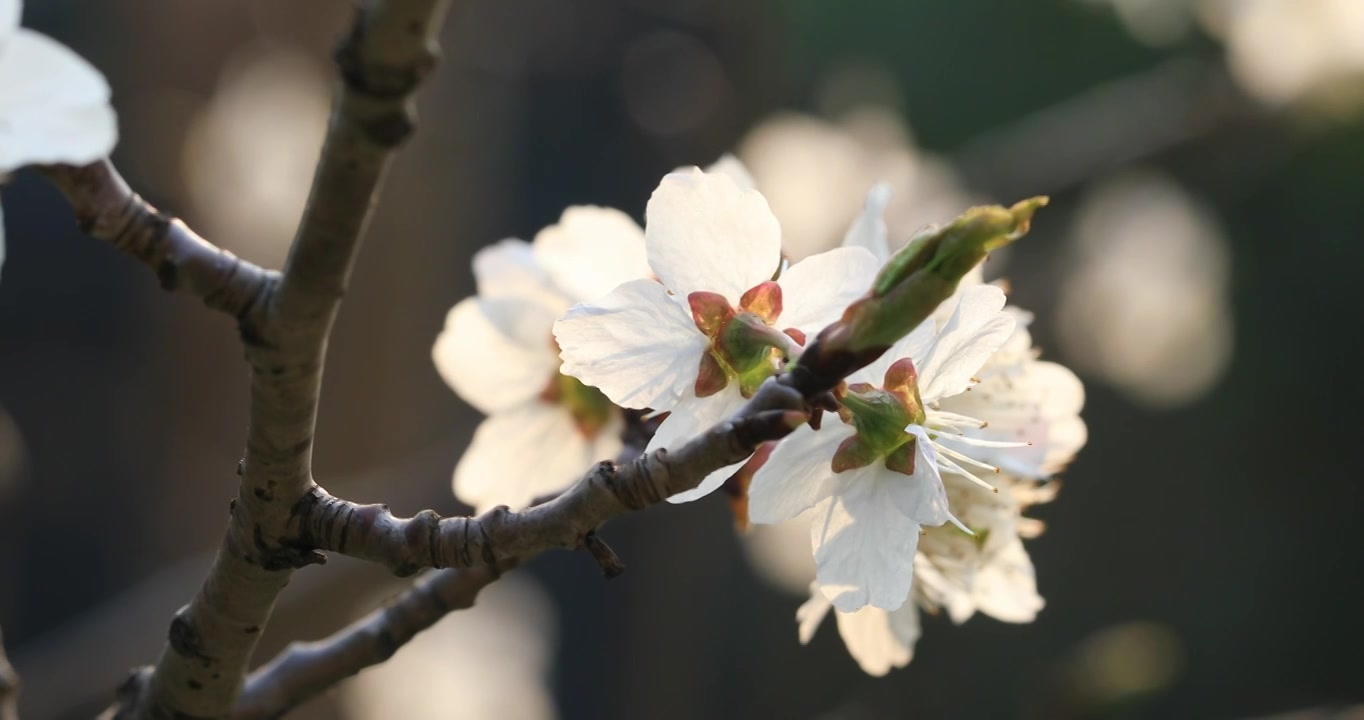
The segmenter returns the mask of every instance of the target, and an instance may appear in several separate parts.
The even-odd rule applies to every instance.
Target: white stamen
[[[976,534],[972,530],[965,525],[957,518],[949,513],[949,521],[959,529],[975,538]]]
[[[991,472],[998,473],[999,469],[997,467],[968,456],[940,443],[935,443],[935,447],[939,452],[947,455],[957,460]]]
[[[998,488],[997,488],[964,469],[949,459],[945,458],[940,455],[938,458],[939,467],[943,470],[963,476],[984,488],[988,489],[992,492],[998,493]]]
[[[946,440],[950,440],[977,447],[1008,448],[1026,447],[1032,445],[1032,442],[1018,441],[1004,441],[990,440],[962,435],[953,435],[943,434],[938,437]]]
[[[930,417],[926,418],[925,425],[934,428],[941,427],[954,429],[959,428],[983,428],[989,424],[985,421],[976,418],[947,411],[934,411]]]

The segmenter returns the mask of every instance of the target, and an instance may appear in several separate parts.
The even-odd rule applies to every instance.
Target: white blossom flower
[[[517,720],[553,720],[559,716],[552,691],[553,663],[560,632],[553,601],[547,592],[525,573],[506,577],[483,590],[472,607],[451,613],[398,648],[392,659],[358,674],[338,685],[340,717],[350,720],[445,720],[449,718],[513,718]],[[362,606],[367,610],[383,598],[366,599]]]
[[[1037,360],[1027,328],[1031,316],[1014,308],[1004,309],[1018,319],[1014,332],[977,373],[980,380],[971,390],[940,401],[940,408],[960,415],[973,414],[991,419],[986,427],[957,425],[957,430],[987,440],[1028,440],[1031,444],[1012,447],[968,445],[973,457],[1005,469],[991,479],[999,493],[982,492],[976,481],[953,471],[942,474],[950,512],[975,534],[968,534],[949,526],[926,528],[916,549],[912,590],[906,603],[893,612],[870,606],[851,612],[836,611],[839,631],[851,655],[868,674],[880,675],[910,662],[918,635],[918,606],[930,611],[945,610],[954,623],[963,623],[978,611],[1004,622],[1031,622],[1044,603],[1037,590],[1033,566],[1022,541],[1042,533],[1042,522],[1022,516],[1029,506],[1052,501],[1059,486],[1056,482],[1040,482],[1024,478],[1045,478],[1064,467],[1085,442],[1086,429],[1078,414],[1083,404],[1083,387],[1072,372],[1056,364]],[[813,583],[811,597],[797,613],[801,641],[807,642],[832,604]],[[936,436],[939,443],[955,444],[952,430]]]
[[[559,223],[540,231],[533,244],[510,239],[480,251],[473,262],[479,295],[461,301],[450,311],[432,352],[440,376],[466,401],[489,416],[479,427],[454,472],[454,493],[481,511],[502,503],[521,508],[537,497],[567,487],[595,461],[614,458],[621,451],[622,414],[601,392],[559,372],[560,361],[552,333],[554,321],[575,302],[604,294],[622,282],[649,275],[640,228],[628,216],[614,209],[575,206],[565,211]]]
[[[1004,491],[998,494],[985,493],[956,476],[945,475],[951,510],[975,531],[974,537],[948,525],[925,530],[915,557],[913,586],[905,603],[893,611],[868,605],[853,612],[834,610],[838,630],[850,654],[867,674],[880,676],[910,663],[920,631],[919,619],[920,607],[936,613],[942,607],[954,623],[961,624],[978,611],[1002,621],[1016,623],[1031,622],[1044,603],[1037,591],[1033,566],[1020,540],[1040,533],[1042,524],[1020,515],[1029,505],[1050,500],[1054,495],[1055,484],[1039,484],[1003,476],[998,483]],[[810,583],[810,598],[797,610],[798,638],[806,645],[833,605],[816,583]]]
[[[853,658],[868,675],[884,676],[892,669],[906,666],[912,659],[915,645],[921,633],[919,610],[913,602],[906,602],[895,610],[887,610],[869,605],[853,612],[835,611],[835,617],[840,635]],[[809,599],[797,610],[798,636],[802,644],[808,644],[817,629],[832,607],[831,603],[815,582],[811,583]]]
[[[755,190],[740,188],[728,173],[691,169],[666,175],[648,202],[645,241],[650,268],[658,278],[629,281],[602,299],[576,306],[555,324],[554,333],[562,350],[563,372],[599,389],[619,406],[670,412],[648,447],[653,451],[689,439],[735,412],[766,378],[801,347],[806,337],[837,319],[848,304],[865,292],[876,272],[877,260],[859,248],[840,248],[796,263],[773,281],[781,262],[781,231],[763,196]],[[669,498],[678,503],[701,497],[718,487],[738,464],[712,473],[696,489]]]
[[[109,104],[110,90],[103,76],[87,62],[66,47],[46,36],[19,26],[22,9],[22,0],[0,0],[0,176],[26,165],[60,163],[85,164],[106,156],[117,142],[116,115]],[[0,264],[4,259],[3,231],[0,230]]]
[[[953,520],[940,473],[957,473],[993,490],[962,466],[984,464],[940,442],[941,436],[975,420],[938,409],[941,401],[968,390],[973,375],[1013,332],[1014,318],[1002,310],[1005,295],[995,286],[974,285],[948,300],[952,312],[942,328],[927,320],[868,367],[851,374],[839,421],[831,419],[817,431],[805,425],[779,444],[750,485],[749,514],[754,523],[776,523],[793,517],[808,508],[814,508],[811,530],[818,584],[837,609],[849,611],[868,605],[892,611],[903,604],[909,592],[920,528]],[[994,447],[998,441],[953,436],[955,441]]]

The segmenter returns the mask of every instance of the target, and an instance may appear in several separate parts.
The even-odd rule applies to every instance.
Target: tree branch
[[[365,669],[384,662],[420,632],[434,625],[450,612],[472,607],[480,591],[499,577],[503,568],[486,567],[442,570],[424,575],[388,605],[373,612],[323,640],[307,643],[294,643],[272,661],[251,674],[232,714],[233,720],[265,720],[282,716],[304,702]]]
[[[599,463],[564,494],[538,501],[522,513],[511,513],[503,506],[479,518],[442,518],[428,510],[411,519],[396,519],[384,505],[358,505],[330,496],[317,486],[299,503],[296,530],[299,543],[345,552],[386,564],[400,575],[417,571],[422,557],[447,557],[463,567],[442,569],[425,575],[387,607],[374,612],[321,641],[295,644],[251,675],[233,713],[232,720],[263,720],[280,716],[363,669],[384,662],[402,646],[450,612],[471,607],[478,593],[508,570],[552,547],[586,549],[610,578],[624,569],[618,557],[595,532],[608,518],[648,506],[693,487],[712,472],[750,454],[760,443],[783,437],[810,418],[803,394],[786,382],[770,382],[739,413],[671,453],[656,451],[620,466],[612,462]],[[319,532],[340,547],[331,547],[313,537]]]
[[[10,664],[4,651],[3,638],[3,632],[0,632],[0,720],[19,720],[17,702],[21,687],[20,679]]]
[[[657,450],[626,464],[600,462],[559,497],[516,513],[502,505],[478,517],[443,518],[429,509],[411,518],[397,518],[383,505],[359,505],[330,495],[316,486],[296,506],[291,526],[301,548],[333,551],[383,564],[401,576],[427,568],[490,566],[507,567],[521,564],[552,548],[587,549],[608,576],[618,574],[623,569],[618,558],[594,533],[613,517],[660,503],[668,497],[696,487],[708,474],[747,458],[761,443],[783,438],[810,418],[807,396],[784,381],[767,382],[736,415],[672,451]]]
[[[434,38],[448,7],[448,0],[373,0],[360,10],[353,28],[336,53],[342,79],[309,201],[278,289],[266,301],[261,322],[241,325],[251,377],[250,427],[245,457],[239,468],[242,479],[222,544],[199,592],[175,617],[155,668],[138,670],[124,685],[108,715],[115,718],[226,717],[231,711],[260,633],[293,570],[326,558],[286,540],[292,508],[315,486],[311,474],[311,457],[326,344],[369,216],[393,152],[415,126],[411,94],[435,63]]]
[[[183,291],[198,297],[209,307],[236,317],[245,327],[259,324],[268,298],[279,278],[277,273],[265,270],[209,243],[176,218],[164,215],[134,192],[107,159],[84,166],[56,165],[35,168],[62,191],[72,206],[83,231],[107,242],[155,271],[163,289]]]

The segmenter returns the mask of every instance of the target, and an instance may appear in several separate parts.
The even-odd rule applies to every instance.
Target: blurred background
[[[945,221],[971,203],[1051,194],[1029,237],[986,271],[1008,279],[1046,356],[1075,368],[1087,382],[1090,443],[1068,471],[1059,500],[1036,511],[1050,530],[1029,545],[1047,607],[1033,625],[928,618],[912,665],[878,680],[858,671],[830,623],[803,649],[792,618],[800,601],[762,544],[736,536],[723,498],[630,516],[605,532],[630,569],[608,584],[585,555],[550,554],[489,590],[480,606],[431,631],[393,661],[303,708],[298,718],[641,718],[645,717],[1364,718],[1364,572],[1360,465],[1344,451],[1364,427],[1351,413],[1364,396],[1358,273],[1364,257],[1364,12],[1362,0],[457,0],[443,36],[444,63],[420,94],[421,129],[396,161],[332,342],[316,454],[318,481],[351,499],[459,514],[448,477],[479,418],[437,378],[429,350],[449,306],[472,292],[470,255],[504,236],[530,237],[575,202],[615,206],[637,217],[661,173],[735,152],[750,166],[797,255],[833,245],[876,180],[892,183],[891,235],[901,241],[923,223]],[[246,372],[232,325],[184,297],[163,294],[146,270],[79,232],[58,192],[23,171],[3,188],[8,256],[0,285],[0,621],[11,658],[26,681],[26,718],[86,718],[106,704],[128,668],[154,659],[172,613],[196,589],[224,525],[246,430]],[[241,257],[276,267],[286,254],[323,133],[333,78],[328,53],[351,19],[344,0],[142,0],[136,3],[29,0],[24,23],[66,42],[109,76],[122,131],[114,160],[139,192]],[[381,571],[339,558],[296,575],[260,648],[262,662],[291,639],[322,637],[401,587]]]

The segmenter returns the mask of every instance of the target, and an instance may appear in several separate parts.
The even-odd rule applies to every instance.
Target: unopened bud
[[[993,252],[1027,233],[1035,211],[1047,203],[1047,198],[1040,196],[1018,202],[1011,207],[993,206],[972,207],[947,225],[921,231],[889,259],[875,279],[869,292],[847,308],[841,319],[823,330],[807,348],[795,369],[799,382],[813,390],[827,389],[857,369],[866,366],[931,315],[955,291],[961,278]]]

